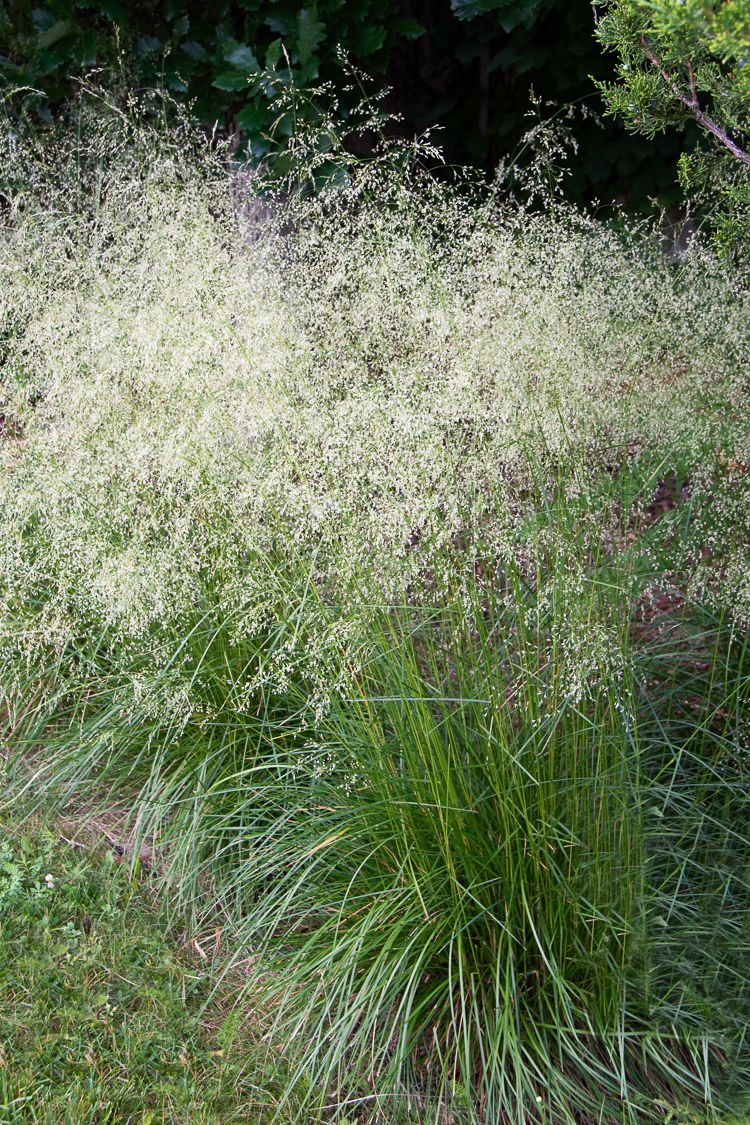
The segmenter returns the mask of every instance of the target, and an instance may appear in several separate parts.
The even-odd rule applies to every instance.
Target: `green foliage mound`
[[[388,150],[319,194],[280,198],[259,217],[241,183],[187,131],[175,141],[101,105],[75,141],[34,151],[3,133],[2,475],[0,686],[12,789],[127,802],[136,836],[151,836],[168,883],[198,914],[230,913],[257,961],[249,988],[271,1018],[270,1041],[286,1064],[279,1111],[306,1121],[613,1122],[658,1120],[677,1107],[720,1113],[746,1091],[750,988],[744,954],[748,929],[747,739],[748,665],[748,292],[740,274],[699,244],[675,267],[648,230],[612,231],[560,204],[533,213],[422,174],[418,153]]]

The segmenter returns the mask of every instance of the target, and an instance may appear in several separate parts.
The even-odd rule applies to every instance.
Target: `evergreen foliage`
[[[602,45],[618,54],[617,81],[597,83],[607,103],[607,112],[623,119],[629,129],[649,137],[688,123],[697,123],[705,143],[680,157],[679,178],[685,190],[707,193],[717,190],[722,204],[716,231],[723,244],[736,242],[750,233],[750,3],[746,0],[718,0],[712,4],[701,0],[608,0],[603,18],[597,23],[596,36]]]

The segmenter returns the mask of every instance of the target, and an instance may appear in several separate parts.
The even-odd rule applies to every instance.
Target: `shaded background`
[[[201,122],[235,136],[241,151],[260,157],[286,141],[294,128],[293,116],[281,106],[280,95],[292,83],[301,91],[326,82],[335,86],[343,122],[358,96],[347,77],[337,50],[341,45],[351,62],[372,76],[371,89],[391,87],[385,106],[404,118],[399,128],[408,133],[439,125],[435,138],[449,163],[470,164],[490,174],[500,159],[512,153],[529,125],[530,87],[545,103],[574,103],[598,115],[603,107],[590,79],[612,77],[613,59],[603,55],[593,36],[596,9],[586,0],[326,0],[303,4],[282,0],[228,0],[214,4],[191,0],[141,0],[135,4],[110,0],[57,0],[42,4],[27,0],[7,0],[0,16],[0,77],[7,107],[19,118],[42,128],[60,114],[75,92],[77,78],[97,71],[107,83],[166,88],[174,97],[191,102]],[[674,169],[684,139],[675,134],[649,141],[629,135],[618,123],[577,116],[572,127],[580,147],[566,189],[574,200],[616,201],[642,210],[652,196],[669,205],[679,198]],[[303,104],[302,113],[315,117],[315,107]]]

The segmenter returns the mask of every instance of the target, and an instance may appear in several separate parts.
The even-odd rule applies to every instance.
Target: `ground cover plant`
[[[140,884],[133,882],[120,853],[123,847],[100,830],[46,813],[25,820],[18,812],[4,816],[0,832],[0,1118],[9,1125],[36,1123],[80,1125],[84,1122],[202,1123],[270,1120],[274,1106],[273,1089],[262,1088],[263,1050],[253,1055],[254,1036],[240,1036],[244,1026],[226,999],[209,1001],[217,970],[211,965],[215,936],[203,946],[185,938],[160,904],[144,868]],[[75,830],[83,840],[66,835]]]
[[[281,1074],[278,1111],[303,1121],[614,1122],[742,1113],[748,1086],[748,888],[747,777],[748,613],[748,293],[742,274],[699,244],[674,264],[648,229],[608,228],[554,199],[534,210],[422,174],[419,152],[387,151],[320,193],[279,196],[260,226],[222,164],[189,129],[167,134],[100,100],[74,134],[37,147],[4,130],[2,477],[0,680],[10,792],[126,805],[136,842],[148,840],[170,892],[198,918],[229,914],[256,967],[247,988],[267,1016]]]

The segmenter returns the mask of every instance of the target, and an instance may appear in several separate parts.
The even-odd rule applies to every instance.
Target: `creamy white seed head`
[[[618,673],[620,623],[586,618],[582,561],[540,532],[531,547],[522,530],[538,497],[530,466],[548,477],[551,496],[560,462],[577,465],[564,484],[567,504],[585,499],[608,466],[661,449],[681,449],[709,549],[744,543],[719,569],[703,555],[683,560],[694,590],[750,617],[750,473],[742,460],[748,447],[748,298],[709,253],[696,247],[676,271],[646,239],[618,233],[558,209],[554,217],[479,209],[438,186],[403,188],[370,180],[367,195],[354,186],[337,201],[297,204],[281,228],[250,244],[240,236],[226,183],[197,169],[170,176],[170,161],[153,156],[145,185],[127,159],[112,172],[95,218],[81,218],[61,187],[57,207],[20,212],[0,236],[0,326],[5,338],[0,409],[6,420],[0,444],[0,652],[9,667],[37,651],[62,652],[83,630],[147,654],[152,667],[170,663],[181,621],[188,628],[207,591],[240,642],[276,622],[284,606],[270,595],[265,566],[272,558],[299,559],[329,597],[429,600],[443,597],[456,554],[512,559],[532,572],[541,549],[556,561],[544,597],[562,597],[570,608],[559,643],[571,695],[580,697],[598,680]],[[304,638],[312,664],[320,656],[315,707],[344,684],[330,681],[329,653],[356,646],[356,627],[310,610]],[[288,684],[298,656],[281,648],[237,688],[235,705],[251,707],[260,684]],[[174,669],[174,689],[147,704],[187,720],[192,713],[188,668]],[[603,508],[587,534],[599,545],[617,539],[619,512]],[[718,460],[730,421],[736,457]]]

